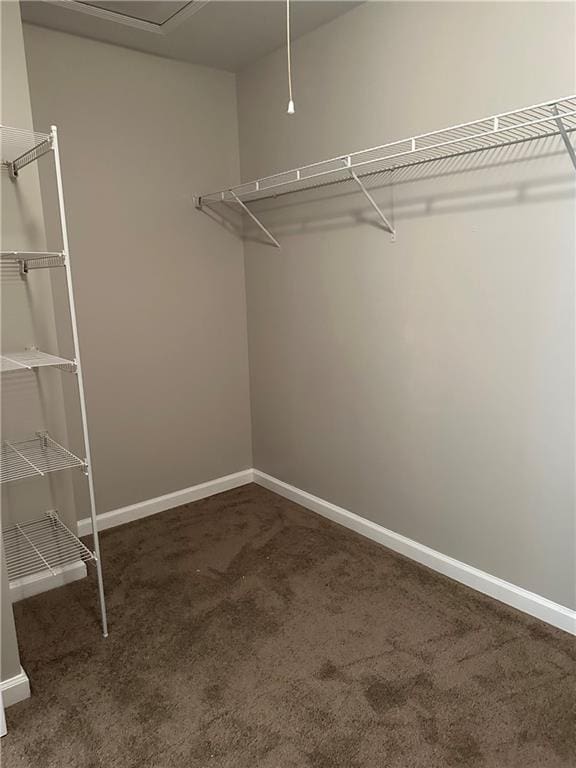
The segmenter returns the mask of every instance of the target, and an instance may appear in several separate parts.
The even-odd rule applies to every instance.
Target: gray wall
[[[83,360],[98,509],[103,512],[177,490],[252,466],[251,452],[244,271],[241,242],[193,210],[192,190],[239,179],[235,78],[231,74],[163,59],[25,24],[25,39],[36,128],[59,127],[80,338]],[[49,184],[43,186],[46,211],[54,207]],[[78,489],[78,518],[89,513]],[[68,418],[73,432],[78,430],[72,409]]]
[[[416,182],[399,177],[393,191],[397,243],[369,222],[375,221],[362,199],[332,188],[333,199],[300,204],[294,196],[278,200],[263,217],[283,243],[281,252],[252,242],[246,246],[246,257],[254,463],[258,468],[444,553],[574,608],[573,388],[574,338],[574,175],[566,155],[556,143],[499,153],[496,167],[472,170],[466,163],[437,170],[448,175]],[[239,76],[239,120],[242,176],[245,180],[327,157],[574,93],[574,5],[557,3],[368,3],[298,40],[294,46],[296,116],[286,116],[285,52],[279,51],[253,65]],[[375,193],[390,214],[391,190],[385,187]]]

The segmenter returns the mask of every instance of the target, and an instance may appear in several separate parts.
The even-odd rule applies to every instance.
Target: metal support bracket
[[[555,121],[557,125],[565,145],[567,151],[574,166],[576,171],[576,152],[569,138],[568,133],[561,118],[561,114],[558,109],[557,105],[553,105],[553,110],[557,117]]]
[[[349,169],[351,176],[360,188],[360,189],[372,207],[376,212],[384,225],[385,229],[391,234],[394,240],[396,234],[395,230],[374,199],[355,172],[351,168]]]
[[[245,204],[236,194],[233,190],[228,190],[236,202],[240,205],[243,210],[252,220],[267,237],[277,248],[281,248],[280,243],[276,239],[270,232],[260,221],[248,208]]]

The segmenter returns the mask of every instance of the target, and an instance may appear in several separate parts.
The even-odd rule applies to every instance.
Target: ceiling
[[[188,5],[193,4],[186,0],[179,2],[171,0],[158,1],[142,0],[132,0],[105,2],[98,2],[94,0],[79,0],[83,5],[110,11],[116,14],[130,18],[152,23],[159,25],[165,24],[169,19],[179,13]]]
[[[281,0],[60,0],[21,0],[22,19],[27,22],[163,56],[236,72],[252,62],[284,45],[286,32],[286,3]],[[291,0],[292,39],[297,38],[359,5],[360,1],[328,0]]]

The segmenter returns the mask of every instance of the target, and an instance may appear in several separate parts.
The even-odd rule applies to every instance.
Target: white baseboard
[[[2,694],[3,703],[5,708],[18,703],[30,697],[30,685],[28,677],[22,667],[20,673],[13,677],[0,682],[0,690]]]
[[[78,562],[54,569],[54,572],[46,570],[23,578],[10,581],[9,586],[10,596],[13,603],[18,601],[81,579],[87,577],[87,571],[86,564],[80,560]]]
[[[100,531],[130,522],[171,509],[180,505],[203,499],[219,493],[245,485],[254,481],[254,472],[251,468],[243,471],[225,476],[178,491],[103,513],[98,516],[98,527]],[[78,521],[78,534],[81,537],[92,533],[92,525],[89,517]]]
[[[249,469],[171,493],[98,515],[99,530],[103,530],[136,520],[254,482],[399,553],[480,592],[572,634],[576,635],[576,611],[445,555],[415,541],[387,529],[380,525],[255,469]],[[78,536],[91,534],[91,520],[87,518],[78,521]]]
[[[576,634],[576,611],[570,609],[545,598],[436,551],[415,541],[387,529],[380,525],[266,474],[258,470],[254,470],[254,482],[296,503],[379,543],[411,559],[512,607],[572,634]]]

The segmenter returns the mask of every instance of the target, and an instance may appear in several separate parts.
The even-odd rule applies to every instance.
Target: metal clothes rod
[[[210,203],[229,202],[243,205],[321,186],[353,181],[358,184],[388,230],[393,233],[392,226],[361,182],[363,178],[406,168],[550,137],[561,136],[576,169],[576,154],[568,136],[576,129],[576,94],[473,121],[460,124],[320,161],[250,181],[219,191],[197,196],[194,201],[199,210]],[[271,235],[254,213],[243,208],[270,237]]]

